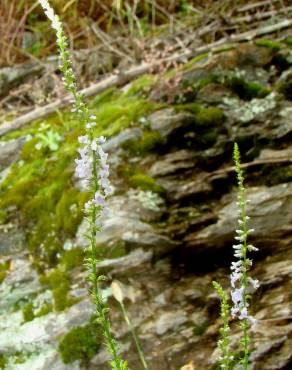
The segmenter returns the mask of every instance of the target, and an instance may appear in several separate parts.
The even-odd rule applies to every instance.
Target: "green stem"
[[[144,354],[142,350],[142,347],[138,337],[137,336],[134,328],[128,315],[125,307],[122,301],[118,302],[120,303],[125,320],[130,330],[134,340],[139,356],[141,362],[145,370],[149,370]]]

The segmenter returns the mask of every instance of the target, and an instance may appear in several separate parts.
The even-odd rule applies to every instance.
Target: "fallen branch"
[[[118,86],[122,86],[131,81],[155,68],[156,66],[166,62],[184,61],[208,52],[216,52],[216,48],[217,48],[227,43],[249,41],[259,36],[272,33],[292,26],[292,20],[285,20],[281,22],[270,26],[264,27],[228,37],[225,37],[213,43],[199,47],[195,51],[188,51],[184,53],[160,60],[150,64],[145,63],[141,65],[133,67],[128,71],[107,77],[102,81],[80,91],[87,97],[92,96],[102,92],[111,87]],[[31,112],[17,118],[11,122],[7,122],[0,126],[0,137],[12,131],[16,130],[37,119],[43,118],[55,112],[59,109],[71,104],[72,100],[71,96],[67,96],[62,99],[60,99],[43,107],[37,108]]]
[[[256,3],[250,4],[245,5],[238,8],[237,11],[238,12],[244,12],[254,10],[254,9],[268,5],[270,6],[274,3],[278,3],[280,1],[278,0],[264,0],[266,1],[261,1]]]
[[[268,159],[258,160],[254,160],[254,161],[241,164],[242,169],[245,169],[251,167],[263,165],[281,164],[284,163],[292,163],[292,158],[290,157],[281,157],[279,158]],[[211,178],[215,178],[219,175],[224,175],[229,173],[233,173],[235,171],[235,167],[234,166],[230,166],[222,169],[220,169],[204,176],[204,179]]]
[[[257,37],[276,32],[283,29],[288,28],[292,25],[292,20],[286,20],[270,26],[266,26],[261,28],[226,37],[225,37],[210,44],[201,46],[196,49],[196,52],[190,51],[180,55],[173,56],[167,59],[167,61],[177,61],[192,58],[211,51],[216,52],[216,48],[224,45],[229,46],[232,42],[236,43],[237,42],[251,41]]]
[[[0,126],[0,137],[10,132],[21,128],[27,124],[37,119],[43,118],[55,112],[59,109],[67,106],[72,104],[72,97],[68,95],[63,98],[55,101],[45,106],[36,109],[17,118],[11,122],[7,122]],[[127,83],[148,72],[151,66],[148,64],[142,64],[141,66],[135,67],[124,73],[121,73],[116,75],[112,75],[100,82],[86,88],[80,91],[85,97],[89,97],[97,94],[102,92],[111,87],[116,86],[122,86]]]
[[[247,16],[231,18],[229,21],[231,25],[236,25],[242,23],[250,23],[255,21],[259,21],[264,19],[271,18],[282,13],[286,13],[292,11],[292,6],[288,6],[288,7],[279,9],[274,11],[275,10],[265,12],[257,13],[251,15],[247,15]]]

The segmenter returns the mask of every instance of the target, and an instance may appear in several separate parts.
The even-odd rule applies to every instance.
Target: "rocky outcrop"
[[[241,48],[206,58],[203,65],[191,65],[182,72],[178,96],[173,96],[158,83],[147,88],[150,95],[161,103],[155,111],[131,113],[128,127],[124,128],[126,112],[121,109],[121,132],[114,127],[114,133],[103,148],[109,153],[115,192],[109,203],[109,213],[96,240],[101,255],[106,257],[99,263],[97,273],[119,281],[125,297],[125,304],[134,327],[140,338],[151,370],[215,370],[218,357],[216,342],[221,323],[218,318],[219,300],[212,287],[212,280],[220,281],[228,290],[233,239],[236,226],[236,190],[232,160],[233,141],[239,141],[246,177],[247,195],[250,200],[248,211],[254,231],[250,240],[260,251],[253,254],[254,264],[252,274],[262,283],[250,307],[259,323],[252,330],[253,347],[250,370],[288,370],[292,367],[291,349],[291,225],[292,188],[291,183],[291,105],[287,88],[279,89],[290,69],[288,61],[279,65],[279,55],[286,58],[286,53],[248,44]],[[60,358],[57,345],[72,328],[86,325],[94,312],[87,296],[86,274],[80,264],[71,266],[75,251],[87,246],[85,221],[75,223],[77,231],[64,221],[76,215],[81,200],[77,196],[72,204],[63,194],[56,210],[49,208],[49,222],[59,222],[59,227],[52,230],[62,242],[62,246],[52,260],[55,266],[38,263],[45,255],[42,238],[36,254],[23,252],[35,230],[34,221],[21,218],[21,212],[28,213],[28,209],[9,205],[0,216],[6,220],[0,231],[2,282],[0,289],[1,322],[0,353],[8,360],[7,369],[77,370],[85,367],[79,360],[65,365]],[[110,315],[114,332],[121,344],[120,349],[132,369],[142,369],[128,328],[107,280],[100,287],[111,308]],[[42,180],[46,170],[53,171],[62,160],[67,164],[73,141],[80,134],[74,122],[63,134],[64,139],[59,150],[51,154],[47,148],[43,160],[47,167],[39,160],[36,167],[36,180]],[[48,277],[53,273],[70,284],[67,295],[74,300],[60,312],[54,305],[53,288],[48,285]],[[0,149],[0,165],[7,169],[18,157],[23,138],[2,143]],[[38,302],[47,302],[51,308],[49,313],[24,320],[24,308],[31,303],[33,311]],[[102,346],[86,365],[87,369],[107,369],[107,354]],[[60,184],[40,188],[37,195],[46,195],[51,203],[57,197]],[[70,177],[70,186],[65,190],[71,198],[83,186]],[[236,322],[231,321],[233,346],[240,334]],[[130,85],[122,100],[133,99]],[[112,95],[103,97],[109,111]],[[36,207],[42,198],[36,196],[31,204]],[[22,364],[17,364],[15,357],[22,352]],[[13,185],[5,183],[4,197]],[[67,168],[57,172],[62,180]],[[95,113],[99,113],[103,100]],[[26,198],[31,201],[29,190]],[[64,151],[66,157],[58,157]],[[70,145],[66,146],[67,134]]]

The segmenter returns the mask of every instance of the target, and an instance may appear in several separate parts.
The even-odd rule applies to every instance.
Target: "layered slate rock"
[[[291,183],[287,183],[268,188],[252,188],[248,189],[247,196],[250,201],[247,211],[252,220],[252,226],[255,230],[251,237],[251,241],[267,253],[271,252],[273,248],[284,249],[291,243],[292,221],[291,206],[292,208],[292,187]],[[189,234],[185,239],[187,248],[191,248],[198,252],[208,249],[214,249],[223,248],[231,244],[234,236],[234,231],[237,225],[237,208],[235,200],[219,210],[217,223],[211,225],[197,233]]]

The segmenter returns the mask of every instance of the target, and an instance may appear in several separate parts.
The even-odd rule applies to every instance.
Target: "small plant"
[[[54,151],[58,150],[59,146],[59,143],[62,139],[60,135],[58,133],[51,130],[46,133],[47,134],[42,133],[38,133],[36,136],[39,140],[39,141],[35,146],[36,149],[39,150],[43,148],[47,148],[52,151]]]
[[[258,280],[251,278],[248,273],[252,265],[252,261],[248,256],[248,252],[256,251],[259,249],[248,243],[248,237],[254,230],[248,228],[247,203],[243,172],[241,168],[239,148],[237,144],[234,145],[234,155],[235,169],[237,176],[237,180],[239,191],[237,200],[238,218],[238,228],[236,231],[237,236],[235,238],[238,243],[233,246],[234,252],[234,256],[237,260],[231,264],[231,298],[233,305],[231,309],[231,317],[240,319],[240,326],[242,333],[242,337],[240,341],[240,345],[244,355],[239,360],[243,367],[243,370],[248,370],[250,350],[249,346],[251,341],[249,333],[250,327],[256,323],[255,318],[250,315],[248,311],[249,303],[251,297],[249,292],[251,286],[255,291],[259,286]],[[230,312],[227,295],[219,284],[215,282],[213,284],[219,295],[221,300],[221,317],[223,321],[223,326],[220,330],[221,338],[218,343],[222,355],[220,358],[221,369],[230,370],[230,365],[233,357],[229,352],[229,333],[230,331],[228,323]]]
[[[219,296],[221,301],[221,308],[220,315],[223,322],[223,326],[220,329],[221,338],[218,341],[218,347],[221,351],[221,355],[219,359],[221,369],[226,370],[230,370],[231,361],[233,360],[233,356],[230,354],[229,349],[230,337],[229,339],[230,331],[229,322],[230,310],[230,306],[228,302],[228,296],[220,284],[214,281],[213,285]]]

